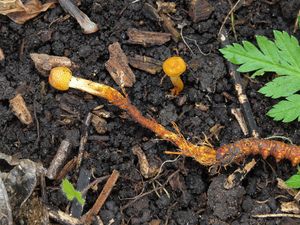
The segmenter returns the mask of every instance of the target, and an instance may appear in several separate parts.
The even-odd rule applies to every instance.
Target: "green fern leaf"
[[[274,118],[275,121],[283,120],[281,121],[285,122],[290,122],[298,118],[298,121],[300,121],[300,95],[298,94],[294,94],[296,95],[292,95],[286,98],[286,100],[281,101],[275,105],[274,104],[273,108],[266,114]]]
[[[273,72],[281,76],[276,78],[271,82],[267,83],[264,87],[259,90],[260,93],[273,98],[287,97],[286,101],[281,101],[268,112],[268,115],[274,118],[274,120],[283,120],[283,122],[289,122],[298,119],[300,122],[300,100],[299,95],[295,95],[300,89],[300,48],[298,40],[295,37],[291,36],[287,32],[275,31],[274,32],[275,41],[272,41],[263,36],[256,36],[257,47],[248,41],[243,41],[242,44],[233,44],[221,49],[220,50],[224,57],[234,64],[239,65],[238,72],[253,72],[253,77],[262,75],[266,72]]]
[[[298,77],[296,76],[280,76],[267,83],[267,84],[258,91],[266,96],[274,98],[287,97],[295,93],[300,90],[300,81]]]

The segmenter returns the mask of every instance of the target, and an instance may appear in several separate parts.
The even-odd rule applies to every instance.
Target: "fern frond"
[[[291,36],[286,32],[276,31],[275,29],[274,34],[275,40],[272,41],[263,36],[256,35],[257,47],[248,41],[243,41],[242,44],[235,44],[229,45],[222,49],[219,50],[227,60],[234,64],[240,65],[238,69],[239,72],[253,72],[253,77],[262,75],[266,72],[273,72],[281,76],[276,78],[271,82],[268,83],[258,91],[266,96],[274,98],[287,97],[286,101],[281,101],[268,112],[268,115],[274,118],[274,120],[283,120],[283,122],[289,122],[298,118],[300,118],[300,100],[299,95],[294,94],[300,90],[300,48],[298,40],[295,37]]]

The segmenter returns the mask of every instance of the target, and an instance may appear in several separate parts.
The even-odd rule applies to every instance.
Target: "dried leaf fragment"
[[[27,21],[35,17],[42,12],[43,12],[54,6],[56,2],[54,0],[50,0],[46,1],[43,5],[39,0],[26,0],[28,1],[22,0],[24,1],[18,0],[1,0],[0,3],[0,14],[5,15],[6,15],[12,20],[16,23],[20,24],[24,24]]]
[[[127,57],[121,48],[120,43],[116,42],[110,45],[109,46],[109,50],[110,56],[109,60],[105,63],[106,68],[116,83],[121,87],[132,87],[136,80],[135,75],[132,71],[128,64],[128,60]]]
[[[133,57],[128,57],[129,64],[133,67],[147,72],[151,74],[155,74],[160,72],[162,69],[162,62],[153,58],[145,56],[140,55],[136,55]]]
[[[214,7],[210,5],[210,4],[208,1],[204,0],[191,0],[189,6],[189,16],[191,17],[193,22],[196,23],[200,21],[205,20],[209,18],[214,9]]]
[[[20,94],[17,94],[14,98],[9,101],[12,111],[18,118],[22,123],[28,125],[32,123],[33,121],[32,117],[29,111],[23,98]]]
[[[44,76],[48,76],[49,74],[49,72],[52,68],[60,66],[64,66],[69,68],[73,68],[77,67],[69,58],[60,56],[56,56],[45,54],[31,53],[30,56],[33,61],[35,65],[35,68]]]
[[[167,33],[155,32],[145,31],[141,31],[134,28],[130,28],[127,30],[127,34],[129,38],[128,42],[132,44],[139,44],[145,46],[162,45],[169,41],[171,36],[171,34]]]
[[[138,146],[134,146],[132,149],[133,154],[137,156],[139,161],[140,167],[140,171],[142,175],[146,178],[150,178],[156,176],[159,170],[159,167],[157,166],[150,166],[150,165],[146,156],[142,149]]]

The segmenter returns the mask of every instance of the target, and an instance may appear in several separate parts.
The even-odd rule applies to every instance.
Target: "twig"
[[[51,163],[47,171],[47,172],[46,176],[50,179],[54,179],[57,175],[59,171],[58,171],[67,158],[70,152],[71,146],[70,140],[66,139],[62,141],[59,148],[58,149],[56,154],[51,162]]]
[[[242,80],[239,72],[237,72],[236,66],[227,61],[227,65],[229,72],[235,83],[235,88],[237,92],[238,98],[239,101],[243,110],[244,116],[246,120],[249,130],[252,136],[258,138],[259,136],[258,128],[256,122],[255,122],[251,107],[248,99],[242,86]],[[229,44],[228,36],[227,32],[224,27],[219,33],[219,39],[223,47]]]
[[[48,203],[48,199],[47,195],[46,186],[45,176],[42,172],[40,175],[40,180],[41,192],[41,196],[43,203]]]
[[[276,214],[260,214],[252,215],[252,217],[259,218],[270,218],[283,217],[298,218],[300,218],[300,215],[296,214],[283,213],[280,213]]]
[[[76,167],[77,157],[74,157],[74,158],[67,162],[65,165],[58,174],[55,178],[55,180],[59,181],[63,179],[69,171],[73,170]]]
[[[105,202],[111,191],[119,177],[119,172],[116,170],[114,170],[104,186],[101,192],[93,206],[80,220],[84,222],[84,224],[91,224],[93,217],[98,214],[100,210]]]
[[[83,195],[86,194],[86,193],[91,187],[96,185],[101,182],[107,179],[108,177],[109,179],[109,175],[105,175],[107,176],[104,176],[97,178],[83,189],[81,192]]]
[[[87,141],[88,135],[88,128],[91,122],[92,113],[89,112],[85,120],[83,127],[82,136],[80,140],[79,152],[78,153],[76,169],[80,169],[79,168],[81,164],[84,151],[85,145]]]

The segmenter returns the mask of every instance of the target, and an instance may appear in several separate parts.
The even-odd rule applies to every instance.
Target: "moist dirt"
[[[184,24],[182,33],[192,51],[182,42],[170,41],[162,46],[146,47],[128,44],[126,31],[129,27],[149,31],[164,32],[163,27],[143,10],[144,1],[94,0],[81,1],[80,8],[95,22],[101,27],[99,32],[85,36],[74,19],[65,17],[66,13],[58,6],[43,13],[23,25],[16,24],[4,16],[0,16],[0,47],[4,50],[5,60],[0,62],[0,150],[4,153],[41,162],[47,169],[63,138],[70,138],[72,145],[72,154],[70,158],[78,153],[79,141],[83,131],[83,123],[88,113],[97,106],[102,105],[104,110],[110,112],[110,117],[105,119],[107,123],[106,133],[99,135],[93,126],[88,127],[89,136],[85,148],[87,153],[81,166],[93,172],[93,176],[98,177],[110,174],[114,168],[122,174],[100,213],[100,217],[106,225],[113,219],[115,224],[149,224],[155,220],[160,220],[162,224],[212,224],[216,225],[235,224],[299,224],[300,220],[291,218],[254,218],[253,215],[280,212],[280,202],[293,199],[284,191],[277,188],[276,178],[286,179],[297,171],[286,161],[277,163],[271,157],[264,161],[258,156],[256,165],[241,183],[231,190],[224,189],[224,180],[233,171],[242,165],[233,165],[220,171],[218,175],[211,175],[208,168],[202,166],[191,158],[181,157],[173,162],[165,163],[161,173],[154,183],[141,176],[137,158],[132,152],[132,147],[138,145],[142,148],[150,162],[162,162],[176,158],[171,155],[164,155],[164,151],[176,151],[176,147],[158,138],[151,132],[133,121],[119,109],[103,100],[75,90],[64,92],[57,91],[49,86],[47,79],[36,70],[29,54],[34,52],[68,57],[78,65],[75,75],[120,89],[103,66],[109,58],[108,45],[118,41],[127,56],[144,55],[161,60],[178,53],[189,63],[189,69],[183,76],[185,87],[178,97],[170,97],[171,82],[166,78],[162,81],[163,73],[153,75],[134,69],[136,83],[126,91],[132,103],[145,115],[152,118],[172,130],[172,121],[176,122],[183,136],[193,143],[201,143],[206,135],[211,137],[210,142],[215,146],[235,141],[245,137],[238,123],[231,113],[231,109],[239,106],[233,82],[229,74],[224,60],[218,50],[220,46],[217,35],[223,21],[231,6],[227,0],[208,0],[215,9],[210,17],[194,24],[188,14],[188,1],[180,0],[175,1],[177,12],[171,18],[177,24]],[[266,1],[248,0],[234,13],[237,42],[245,40],[253,41],[256,34],[272,37],[272,29],[282,30],[292,33],[300,4],[299,0]],[[253,80],[243,76],[244,86],[262,137],[279,136],[288,137],[294,144],[300,144],[300,123],[296,122],[286,124],[273,121],[265,114],[276,101],[264,97],[256,91],[272,78],[268,76]],[[17,93],[21,93],[34,118],[34,124],[27,126],[23,125],[12,113],[9,106],[9,100]],[[49,204],[64,211],[69,203],[59,189],[59,184],[48,180],[47,192]],[[90,190],[87,195],[85,212],[91,207],[103,187],[102,182],[96,190]],[[162,190],[150,193],[139,198],[139,194],[148,192],[166,181],[171,175],[172,177]],[[217,135],[211,135],[211,129],[217,124],[224,126]],[[230,20],[224,25],[230,31],[230,41],[235,42]],[[68,174],[71,181],[76,184],[77,174]],[[300,31],[294,34],[299,40]],[[146,1],[154,5],[156,1]]]

